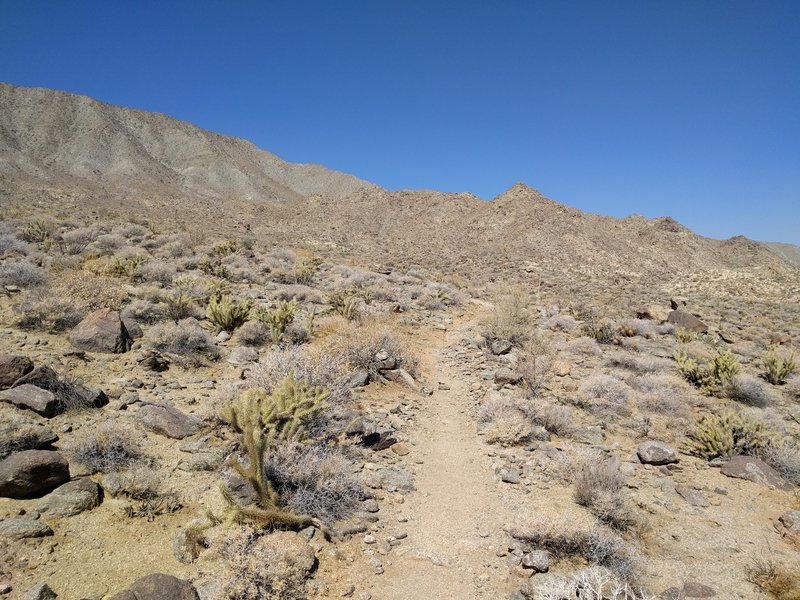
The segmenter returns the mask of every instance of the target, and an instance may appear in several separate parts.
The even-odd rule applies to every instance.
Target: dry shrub
[[[238,344],[246,346],[257,347],[262,346],[270,340],[269,332],[264,324],[258,321],[248,321],[237,330],[235,337]]]
[[[587,336],[582,336],[567,343],[564,347],[564,351],[574,355],[593,356],[598,356],[602,354],[602,349],[596,340]]]
[[[369,319],[360,324],[345,322],[322,341],[326,354],[336,357],[352,371],[367,370],[373,379],[378,376],[381,363],[376,359],[376,355],[383,350],[396,360],[396,367],[404,369],[413,376],[418,375],[419,362],[402,337],[388,326],[376,319]]]
[[[126,287],[119,279],[93,274],[83,270],[63,274],[54,285],[53,292],[69,299],[89,311],[101,308],[121,309],[128,298]]]
[[[213,596],[214,600],[302,600],[307,598],[306,581],[315,567],[314,551],[296,534],[288,532],[271,533],[254,528],[226,529],[220,530],[227,536],[221,543],[220,554],[225,567],[219,577],[222,582],[220,590]]]
[[[631,415],[628,403],[630,388],[617,378],[607,374],[597,374],[586,378],[580,386],[575,400],[578,406],[598,416],[608,418]]]
[[[160,260],[151,260],[141,265],[140,270],[140,277],[142,281],[149,282],[158,283],[165,286],[171,284],[176,274],[176,270],[175,266]]]
[[[91,431],[82,439],[71,446],[70,451],[73,460],[89,469],[94,473],[98,472],[107,473],[127,469],[134,465],[146,462],[139,443],[133,440],[129,430],[113,425],[104,425]]]
[[[662,358],[647,356],[642,356],[631,352],[617,351],[610,355],[607,362],[608,366],[624,368],[638,374],[646,374],[662,372],[670,369],[672,365],[671,361]]]
[[[11,285],[26,288],[38,286],[44,284],[47,278],[43,269],[25,260],[16,260],[14,261],[5,261],[0,264],[0,285]]]
[[[528,544],[535,549],[545,550],[557,559],[579,556],[591,564],[607,568],[622,582],[634,587],[639,579],[642,569],[642,562],[636,549],[627,543],[620,537],[599,527],[578,526],[573,520],[553,515],[541,517],[523,529],[512,529],[509,533],[515,538]]]
[[[580,569],[567,577],[551,577],[543,579],[534,578],[520,590],[524,597],[533,600],[656,600],[653,596],[647,594],[640,589],[621,579],[610,570],[603,567],[596,566]]]
[[[547,430],[536,422],[535,415],[531,403],[525,400],[506,396],[489,398],[480,408],[478,414],[478,423],[479,431],[485,435],[488,442],[509,446],[528,443],[537,440],[545,440],[550,439]]]
[[[749,406],[760,407],[765,407],[772,404],[772,399],[767,388],[761,380],[755,377],[744,374],[737,374],[724,385],[723,392],[726,396],[735,401]]]
[[[618,460],[606,457],[596,452],[589,452],[577,458],[573,466],[574,498],[577,503],[588,508],[601,522],[619,531],[627,531],[635,527],[641,527],[641,521],[635,517],[628,497],[624,494],[625,480],[619,470]]]
[[[166,323],[154,326],[147,333],[147,342],[150,347],[158,351],[175,355],[187,359],[190,363],[197,364],[201,363],[203,359],[217,359],[219,352],[208,332],[201,328],[198,322],[194,319],[189,318],[176,323]]]
[[[531,318],[528,309],[530,297],[520,286],[506,290],[497,302],[494,310],[483,326],[483,335],[490,340],[504,339],[517,344],[528,338],[530,332]]]
[[[522,347],[517,358],[516,369],[522,376],[531,397],[536,397],[546,385],[552,375],[552,370],[555,354],[552,348],[541,335],[533,335]]]
[[[327,523],[332,523],[348,517],[355,511],[363,497],[362,487],[354,473],[352,464],[340,449],[315,445],[305,445],[294,443],[284,443],[269,451],[264,466],[266,476],[272,483],[280,499],[280,505],[290,508],[295,514],[309,515]]]
[[[753,556],[746,570],[747,580],[757,586],[777,600],[800,600],[800,568],[782,563],[776,562],[770,553],[766,553],[762,556]]]
[[[759,456],[772,467],[785,479],[790,483],[796,486],[800,486],[800,442],[792,438],[785,438],[767,446],[759,452]]]
[[[644,412],[652,412],[684,418],[690,417],[690,413],[686,400],[687,390],[683,388],[686,384],[682,380],[670,375],[655,375],[649,374],[635,377],[630,380],[630,386],[638,392],[640,409]]]
[[[288,301],[295,300],[299,302],[318,304],[322,304],[326,301],[321,292],[309,286],[298,284],[292,284],[280,288],[276,293],[276,298],[279,300]]]

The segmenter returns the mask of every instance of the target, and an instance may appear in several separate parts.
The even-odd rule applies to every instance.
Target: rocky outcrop
[[[128,351],[132,344],[132,339],[120,316],[120,312],[105,308],[91,313],[80,322],[71,332],[69,338],[72,345],[80,350],[103,353],[123,353]]]

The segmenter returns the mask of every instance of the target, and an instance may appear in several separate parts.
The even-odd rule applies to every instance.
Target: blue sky
[[[0,0],[0,80],[15,84],[43,86],[86,94],[107,102],[163,112],[213,130],[246,138],[290,161],[319,163],[363,177],[390,189],[419,188],[472,192],[488,200],[521,180],[554,199],[585,210],[617,216],[669,214],[701,234],[723,239],[740,233],[755,239],[800,242],[800,2],[677,0],[583,2],[370,0],[356,1],[74,1]]]

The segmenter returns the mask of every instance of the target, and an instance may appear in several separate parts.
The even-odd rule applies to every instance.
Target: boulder
[[[756,457],[740,455],[734,457],[721,468],[721,472],[728,477],[744,479],[772,488],[777,488],[786,489],[789,487],[784,479],[771,467],[762,460]]]
[[[51,392],[30,384],[25,384],[6,390],[0,391],[0,402],[5,402],[13,405],[19,408],[30,410],[42,416],[49,418],[56,416],[59,412],[60,405],[55,395]]]
[[[35,508],[40,513],[58,517],[72,516],[96,507],[100,504],[100,486],[89,478],[82,478],[64,484],[43,498],[40,504]]]
[[[156,573],[139,578],[126,590],[113,596],[111,600],[200,600],[195,588],[189,581],[183,580],[167,574]]]
[[[640,461],[645,464],[660,465],[664,465],[678,462],[677,452],[669,446],[661,442],[650,440],[642,443],[637,449],[637,455]]]
[[[33,370],[34,366],[32,361],[27,357],[4,354],[0,354],[0,390],[9,388],[21,377]]]
[[[0,521],[0,537],[15,539],[38,538],[53,535],[53,530],[46,524],[40,521],[28,518],[8,518]]]
[[[349,388],[361,387],[365,386],[369,383],[370,377],[368,370],[359,370],[353,374],[348,383]]]
[[[512,349],[512,345],[510,341],[506,340],[494,340],[491,345],[491,350],[492,354],[497,355],[504,355],[508,353]]]
[[[14,383],[14,387],[29,384],[56,393],[60,385],[60,380],[58,374],[51,368],[47,366],[41,365],[36,367],[21,377]]]
[[[521,563],[523,568],[531,569],[536,573],[548,573],[550,564],[548,552],[541,550],[535,550],[523,555]]]
[[[12,454],[0,462],[0,497],[21,498],[31,497],[38,492],[52,488],[70,480],[69,467],[65,458],[57,452],[48,450],[26,450]]]
[[[131,339],[139,339],[143,337],[144,333],[141,327],[137,321],[131,317],[121,316],[120,318]]]
[[[5,404],[0,406],[0,460],[13,453],[25,450],[45,448],[58,440],[58,436],[49,428],[41,423],[31,413],[25,414]]]
[[[39,582],[27,591],[21,600],[57,600],[57,594],[49,587],[47,583]]]
[[[142,403],[138,413],[138,417],[146,428],[156,433],[175,439],[182,439],[199,431],[201,424],[197,419],[187,415],[174,407],[164,404]]]
[[[72,345],[80,350],[104,353],[123,353],[129,350],[132,343],[132,339],[120,317],[120,312],[105,308],[96,311],[85,317],[71,332],[69,338]]]
[[[690,313],[682,310],[672,310],[667,317],[667,322],[683,329],[700,333],[706,332],[708,330],[708,326],[701,320]]]
[[[520,382],[522,378],[520,374],[507,367],[503,367],[494,371],[494,382],[500,385],[511,384],[516,384]]]

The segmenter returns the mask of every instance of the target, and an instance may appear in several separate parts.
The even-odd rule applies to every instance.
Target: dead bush
[[[777,600],[800,600],[800,568],[794,567],[783,562],[777,562],[769,550],[761,555],[753,556],[745,572],[748,581],[754,584]]]
[[[765,407],[772,404],[772,399],[766,385],[758,378],[739,373],[725,383],[722,393],[734,401],[750,406],[759,407]]]
[[[577,458],[573,468],[574,496],[576,503],[586,507],[603,523],[619,531],[626,531],[640,524],[635,517],[629,500],[624,493],[625,481],[619,470],[619,464],[617,460],[611,459],[594,452],[591,452]]]
[[[377,320],[368,320],[360,325],[349,323],[343,324],[323,340],[323,346],[328,355],[335,356],[353,372],[361,370],[367,371],[371,378],[377,378],[384,362],[376,358],[381,351],[385,351],[395,362],[396,368],[403,368],[413,376],[417,376],[419,361],[399,334]]]
[[[259,321],[248,321],[236,331],[236,340],[238,344],[246,346],[259,347],[267,343],[270,339],[270,334],[265,325]]]
[[[533,335],[523,345],[518,355],[516,369],[522,376],[531,397],[537,396],[547,384],[552,375],[552,369],[555,357],[555,352],[549,343],[540,335]]]
[[[47,278],[43,269],[25,260],[10,260],[0,263],[0,285],[6,286],[11,285],[23,288],[28,288],[41,285],[45,282]]]
[[[497,396],[489,399],[481,406],[478,412],[478,431],[486,436],[487,442],[510,446],[529,443],[536,440],[545,440],[550,439],[547,430],[536,422],[534,410],[529,401],[507,396]]]
[[[523,588],[521,592],[524,597],[531,600],[655,600],[655,598],[627,582],[623,581],[610,570],[604,567],[595,566],[580,569],[567,577],[552,577],[541,580],[537,578],[531,579]]]
[[[483,326],[483,334],[489,340],[507,340],[517,345],[528,338],[531,325],[531,318],[528,308],[530,297],[520,288],[511,288],[502,295],[497,302],[494,310]]]
[[[577,405],[593,414],[606,418],[631,415],[628,403],[630,388],[617,378],[607,374],[597,374],[586,378],[580,386],[575,400]]]
[[[785,479],[793,485],[800,486],[800,443],[796,439],[787,437],[773,443],[759,451],[759,456],[772,467]]]
[[[108,473],[127,469],[135,465],[147,462],[143,454],[140,444],[133,439],[129,430],[115,425],[105,425],[98,428],[94,428],[82,439],[71,446],[70,453],[73,460],[87,468],[93,473],[99,472]]]
[[[215,360],[219,355],[219,351],[207,331],[201,328],[198,322],[194,319],[189,318],[176,323],[165,323],[154,326],[147,333],[147,343],[152,349],[181,357],[194,364],[200,363],[205,359]]]
[[[294,443],[284,443],[269,451],[264,463],[265,475],[272,483],[280,499],[280,505],[290,508],[295,514],[312,516],[326,523],[332,523],[348,517],[355,511],[363,497],[362,487],[354,473],[352,464],[340,449],[315,445],[306,445]]]

